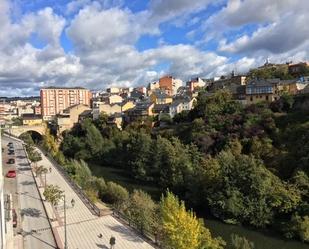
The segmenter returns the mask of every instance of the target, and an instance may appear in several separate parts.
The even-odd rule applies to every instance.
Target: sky
[[[50,86],[80,86],[95,90],[102,90],[110,86],[144,86],[164,75],[168,74],[186,81],[193,77],[202,77],[207,78],[229,74],[234,70],[237,73],[245,73],[251,68],[264,64],[267,59],[274,63],[296,62],[309,60],[309,0],[95,0],[0,0],[0,96],[22,96],[39,95],[39,88]]]

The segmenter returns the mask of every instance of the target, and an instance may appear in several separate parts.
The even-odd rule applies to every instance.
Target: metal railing
[[[54,159],[50,153],[45,153],[45,154],[50,161],[55,165],[58,171],[71,186],[88,208],[94,215],[101,216],[106,215],[106,210],[102,209],[100,209],[94,204],[91,201],[83,191],[82,188],[75,183],[70,176],[60,164]],[[158,236],[150,231],[146,229],[145,229],[124,214],[115,210],[111,213],[112,216],[121,222],[121,223],[130,227],[140,234],[143,238],[145,240],[153,246],[157,248],[159,248],[159,244]],[[44,152],[44,149],[40,148],[41,151]],[[107,214],[110,214],[109,211]]]
[[[98,216],[102,216],[104,210],[99,209],[96,205],[91,202],[91,201],[81,188],[77,185],[63,167],[54,159],[50,153],[45,152],[40,146],[39,148],[47,157],[50,162],[56,167],[58,171],[64,178],[68,184],[72,187],[75,192],[79,197],[92,213],[93,214]]]
[[[106,210],[98,208],[95,204],[94,205],[84,192],[81,187],[77,185],[66,171],[53,157],[50,153],[45,151],[42,147],[37,145],[37,146],[41,151],[56,168],[58,171],[64,178],[68,184],[72,187],[75,192],[92,213],[93,214],[98,216],[102,216],[106,214],[111,214],[106,212]],[[149,243],[156,248],[160,248],[160,240],[158,239],[158,235],[142,227],[133,220],[124,214],[114,209],[111,215],[123,224],[131,228],[135,231],[139,233],[143,238],[145,240]],[[16,138],[20,140],[19,138],[11,134],[8,135]]]
[[[125,214],[115,210],[113,210],[113,212],[112,216],[118,220],[123,224],[133,229],[140,234],[142,238],[156,248],[160,248],[160,242],[158,234],[155,233],[149,230],[144,228],[144,227],[137,223],[126,215]]]

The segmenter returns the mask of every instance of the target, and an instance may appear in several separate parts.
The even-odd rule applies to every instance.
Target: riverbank
[[[235,233],[239,235],[243,236],[255,243],[255,249],[309,249],[309,245],[298,241],[290,240],[286,240],[281,237],[277,237],[272,234],[268,234],[265,232],[256,231],[252,229],[238,225],[232,225],[226,224],[218,220],[211,218],[207,217],[205,221],[205,225],[209,228],[212,234],[216,236],[221,236],[229,245],[231,241],[231,234]],[[121,185],[131,191],[134,189],[141,189],[151,195],[154,200],[159,200],[161,193],[159,189],[155,186],[145,185],[138,183],[129,177],[124,170],[120,169],[116,169],[111,167],[104,167],[93,163],[89,163],[89,166],[94,175],[98,176],[102,176],[106,181],[113,181]],[[228,245],[225,249],[229,249]]]
[[[103,177],[106,181],[112,181],[116,183],[121,185],[126,188],[131,192],[135,189],[140,189],[148,193],[155,201],[159,201],[161,196],[161,192],[156,186],[147,184],[138,183],[128,176],[126,172],[123,170],[110,167],[102,166],[96,164],[92,162],[88,162],[89,167],[94,175]]]
[[[254,249],[309,249],[309,244],[306,244],[299,241],[291,240],[286,240],[279,236],[275,236],[271,233],[256,231],[249,228],[238,225],[230,225],[222,222],[218,220],[206,218],[205,223],[206,227],[210,229],[211,233],[215,236],[220,236],[227,242],[228,246],[231,242],[231,234],[234,233],[245,237],[249,240],[253,242],[255,246]],[[230,249],[227,245],[226,249]]]

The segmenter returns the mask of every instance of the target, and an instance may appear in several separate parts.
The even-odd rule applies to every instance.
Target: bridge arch
[[[22,134],[28,132],[34,132],[40,134],[42,137],[45,133],[46,129],[46,125],[42,125],[32,126],[22,125],[24,126],[13,126],[9,128],[5,129],[6,132],[16,137],[18,137]]]

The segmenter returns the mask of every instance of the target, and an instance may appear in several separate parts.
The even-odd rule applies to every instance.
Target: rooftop
[[[47,87],[41,88],[41,90],[46,89],[79,89],[88,90],[86,88],[82,87],[60,87],[54,86],[51,86]]]
[[[154,91],[153,94],[154,95],[158,98],[169,98],[170,96],[169,95],[165,93],[160,90],[156,90],[158,91]]]
[[[42,116],[41,115],[29,114],[24,114],[23,113],[22,118],[26,120],[31,120],[42,119]]]

